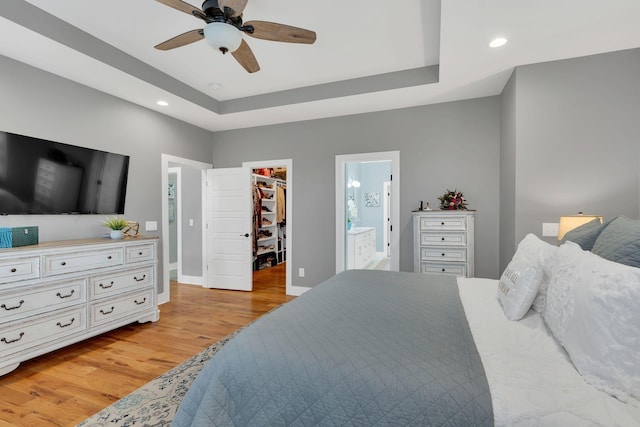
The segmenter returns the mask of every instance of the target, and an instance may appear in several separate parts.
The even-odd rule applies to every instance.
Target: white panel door
[[[253,259],[252,246],[252,201],[250,169],[245,167],[239,168],[211,169],[206,170],[207,178],[207,264],[206,287],[211,288],[252,291],[252,263]]]

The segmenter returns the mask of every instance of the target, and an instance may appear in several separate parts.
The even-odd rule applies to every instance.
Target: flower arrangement
[[[466,201],[462,192],[458,191],[455,189],[452,191],[448,189],[442,196],[438,197],[440,201],[440,208],[443,210],[467,210]]]

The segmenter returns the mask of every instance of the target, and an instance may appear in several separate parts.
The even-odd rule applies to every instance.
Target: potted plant
[[[113,239],[122,239],[124,235],[124,230],[128,225],[128,221],[123,218],[117,217],[112,217],[104,219],[103,225],[111,230],[110,233],[110,237]]]

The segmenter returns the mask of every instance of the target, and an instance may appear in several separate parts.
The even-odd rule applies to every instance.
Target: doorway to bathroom
[[[398,271],[399,267],[398,249],[399,245],[399,233],[392,230],[399,217],[399,152],[391,152],[367,153],[336,156],[336,272],[351,269],[369,269]]]

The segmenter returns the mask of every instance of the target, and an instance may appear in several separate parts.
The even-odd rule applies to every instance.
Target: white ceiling
[[[393,2],[378,0],[325,0],[321,2],[274,0],[249,0],[243,20],[265,20],[306,28],[317,32],[317,43],[308,45],[271,42],[244,36],[261,66],[259,73],[247,74],[231,55],[222,55],[202,41],[163,53],[152,46],[186,31],[203,27],[202,21],[152,0],[2,0],[0,7],[0,50],[1,54],[212,131],[240,128],[399,108],[500,94],[514,66],[640,47],[640,0],[443,0],[405,0]],[[496,36],[504,36],[510,40],[503,48],[489,49],[488,42]],[[168,108],[155,105],[158,99],[169,101]]]

